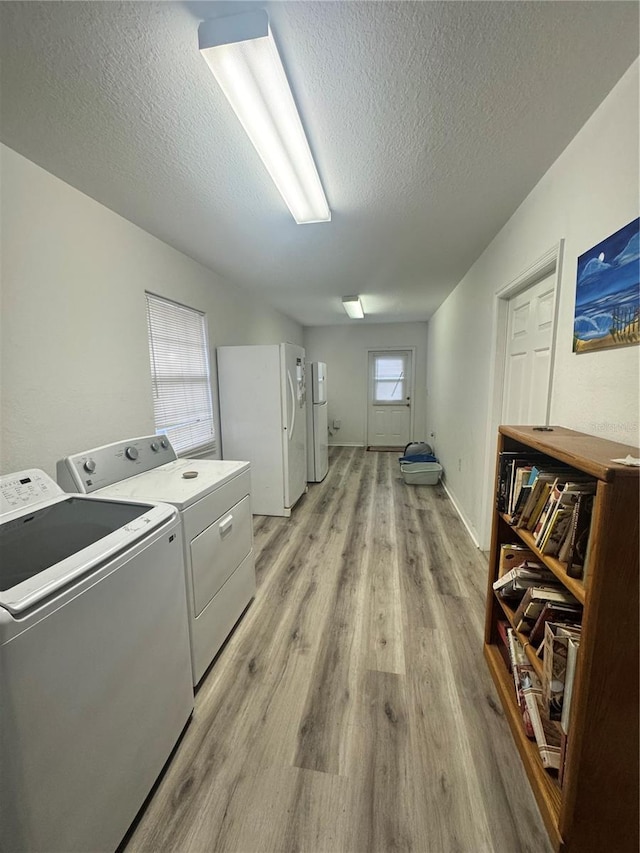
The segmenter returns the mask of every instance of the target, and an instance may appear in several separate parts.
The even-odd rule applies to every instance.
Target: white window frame
[[[213,452],[217,449],[206,316],[203,312],[146,290],[147,326],[155,426],[156,434],[168,435],[177,454],[181,456]],[[181,347],[181,341],[190,340],[189,347]],[[171,333],[176,333],[172,341]]]

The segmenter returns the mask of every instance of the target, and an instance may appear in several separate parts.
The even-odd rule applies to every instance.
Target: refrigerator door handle
[[[293,432],[295,424],[295,412],[296,408],[295,401],[295,393],[294,389],[293,382],[290,371],[287,371],[287,376],[290,390],[291,394],[292,416],[291,424],[289,432],[288,439],[290,441],[292,440]]]

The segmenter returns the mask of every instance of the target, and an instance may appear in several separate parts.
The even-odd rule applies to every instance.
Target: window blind
[[[375,356],[374,389],[374,402],[394,402],[401,401],[404,397],[404,359],[393,356]]]
[[[201,312],[147,293],[148,332],[156,434],[167,434],[177,453],[198,449],[215,448],[215,437],[205,316]]]

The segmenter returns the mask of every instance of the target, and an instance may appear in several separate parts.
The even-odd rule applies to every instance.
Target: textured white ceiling
[[[625,2],[336,2],[44,2],[0,2],[0,137],[3,142],[118,213],[222,275],[258,293],[306,326],[349,322],[340,305],[341,295],[360,293],[371,322],[427,320],[638,55],[638,5]],[[255,7],[267,8],[332,211],[332,223],[296,226],[197,49],[198,21]]]

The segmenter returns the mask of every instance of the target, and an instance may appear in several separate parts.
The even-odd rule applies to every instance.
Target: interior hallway
[[[431,853],[548,853],[551,849],[482,657],[486,561],[470,540],[442,487],[406,486],[400,476],[397,454],[366,452],[363,448],[333,447],[328,476],[322,484],[312,484],[290,518],[256,517],[254,523],[258,590],[256,598],[197,692],[195,713],[171,762],[124,847],[125,851],[199,851],[246,853],[305,851],[309,853],[386,853],[398,850]]]

